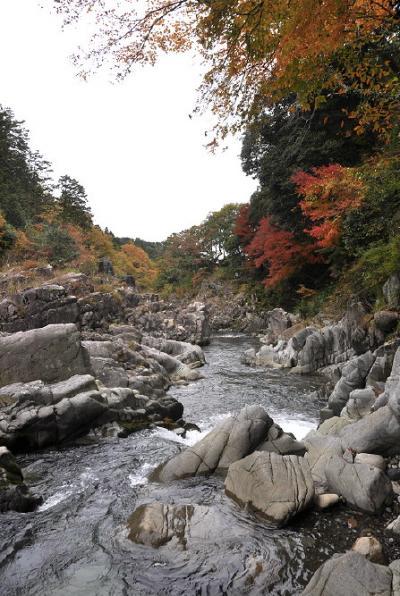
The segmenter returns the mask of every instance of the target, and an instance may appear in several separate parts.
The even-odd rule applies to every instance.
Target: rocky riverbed
[[[84,276],[72,274],[8,296],[0,303],[0,521],[0,586],[4,593],[51,594],[134,594],[231,593],[342,595],[381,593],[397,594],[399,543],[400,346],[396,331],[400,309],[391,302],[385,310],[370,314],[363,304],[353,303],[340,321],[307,324],[278,308],[257,318],[263,329],[261,350],[255,339],[238,335],[217,336],[204,351],[210,335],[208,308],[202,303],[166,303],[154,295],[142,295],[123,285],[106,294],[96,292]],[[229,312],[222,325],[229,325]]]

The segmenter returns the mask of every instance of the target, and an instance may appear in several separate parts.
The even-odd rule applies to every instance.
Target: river
[[[186,420],[198,423],[202,432],[191,431],[184,440],[164,429],[143,430],[124,439],[110,438],[87,444],[50,449],[19,456],[18,461],[25,469],[26,481],[45,498],[37,512],[26,514],[11,512],[0,515],[0,596],[24,595],[57,596],[171,595],[258,594],[294,595],[300,593],[315,566],[308,561],[310,540],[314,545],[317,529],[300,526],[277,530],[238,506],[224,495],[222,479],[218,477],[189,479],[161,486],[147,481],[147,476],[155,466],[174,454],[185,444],[192,444],[224,417],[239,410],[246,404],[261,404],[284,429],[292,432],[299,438],[316,425],[320,404],[315,390],[321,382],[317,379],[303,378],[273,370],[253,369],[240,364],[240,353],[253,345],[255,340],[246,336],[220,335],[205,350],[208,364],[202,369],[205,378],[188,386],[172,388],[170,394],[184,403]],[[126,520],[138,505],[152,501],[206,505],[215,509],[224,527],[230,530],[221,534],[210,529],[207,540],[194,541],[185,547],[167,545],[157,550],[132,543],[127,539]],[[318,551],[325,560],[331,550],[319,533]]]

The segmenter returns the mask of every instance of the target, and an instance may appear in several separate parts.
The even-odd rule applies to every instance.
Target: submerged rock
[[[283,456],[272,453],[256,452],[232,464],[229,468],[225,483],[225,490],[228,495],[243,505],[249,506],[279,526],[285,525],[292,517],[311,506],[314,498],[314,487],[310,469],[306,460],[296,456]]]
[[[0,512],[4,512],[9,510],[13,510],[19,512],[31,512],[42,502],[42,498],[33,496],[30,492],[24,481],[22,472],[14,457],[6,447],[2,446],[0,449]]]
[[[224,517],[213,508],[199,505],[175,505],[156,502],[139,506],[128,520],[128,538],[134,542],[156,548],[163,546],[169,543],[173,546],[187,548],[191,542],[219,542],[229,539],[237,540],[238,534],[246,535],[248,530],[229,527]]]

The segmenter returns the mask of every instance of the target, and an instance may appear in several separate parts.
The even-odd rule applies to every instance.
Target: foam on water
[[[275,416],[274,421],[286,432],[293,433],[297,440],[301,440],[307,435],[309,431],[315,429],[316,425],[314,422],[300,419],[291,419]]]
[[[54,494],[48,498],[38,507],[37,512],[43,512],[49,509],[55,507],[59,503],[67,499],[72,495],[74,491],[70,487],[68,490],[65,486],[65,489],[62,489]]]
[[[150,473],[156,466],[156,464],[152,464],[145,462],[136,473],[128,475],[128,480],[131,487],[140,486],[144,485],[148,483],[148,477]]]

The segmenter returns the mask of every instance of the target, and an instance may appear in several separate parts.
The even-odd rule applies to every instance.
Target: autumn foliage
[[[355,175],[351,168],[345,168],[337,164],[316,168],[312,168],[311,172],[298,171],[291,179],[296,185],[298,194],[303,197],[299,204],[303,214],[313,223],[312,227],[304,229],[306,233],[316,241],[316,247],[323,249],[332,248],[338,244],[340,238],[342,221],[349,211],[359,208],[362,202],[364,188],[362,183]]]
[[[196,47],[208,66],[201,88],[201,108],[206,100],[220,118],[219,131],[223,135],[260,114],[266,107],[294,93],[303,109],[317,107],[325,100],[326,93],[344,93],[351,89],[362,99],[353,114],[354,124],[359,131],[370,125],[384,135],[396,122],[400,110],[397,51],[398,37],[398,3],[394,0],[299,0],[291,2],[287,0],[146,0],[139,2],[132,0],[116,3],[109,0],[54,0],[58,11],[63,13],[68,24],[83,18],[93,21],[94,34],[86,53],[76,57],[86,75],[92,66],[111,62],[120,77],[130,72],[135,64],[154,63],[164,52],[181,52]]]
[[[292,276],[295,271],[301,269],[304,265],[318,262],[319,257],[312,252],[313,247],[309,244],[297,242],[293,233],[285,230],[280,229],[272,224],[270,217],[266,217],[261,220],[258,228],[251,242],[244,249],[249,258],[254,262],[255,267],[259,268],[266,264],[268,271],[268,275],[264,282],[266,287],[272,287]]]

